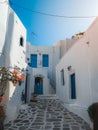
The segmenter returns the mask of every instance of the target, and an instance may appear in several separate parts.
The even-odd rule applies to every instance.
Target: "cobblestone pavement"
[[[70,112],[63,106],[61,101],[55,97],[44,96],[41,96],[37,97],[37,103],[36,100],[31,102],[26,109],[21,109],[20,113],[16,120],[10,122],[6,124],[5,123],[4,130],[92,130],[89,127],[89,126],[85,121],[75,114],[71,112]]]

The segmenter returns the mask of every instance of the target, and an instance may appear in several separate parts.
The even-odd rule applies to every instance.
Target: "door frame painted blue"
[[[75,77],[75,73],[74,73],[70,75],[70,81],[71,93],[71,99],[76,99],[76,88]]]
[[[34,92],[35,94],[42,95],[43,93],[43,78],[41,77],[35,77],[35,79]]]

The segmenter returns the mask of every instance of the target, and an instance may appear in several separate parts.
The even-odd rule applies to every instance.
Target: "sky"
[[[59,41],[59,40],[63,40],[67,38],[71,38],[74,34],[81,32],[86,31],[92,22],[94,21],[95,17],[93,17],[87,18],[90,16],[97,16],[98,14],[98,0],[10,0],[10,4],[13,9],[19,17],[26,28],[27,30],[27,41],[29,41],[32,45],[43,46],[50,46]],[[56,16],[43,15],[42,13],[51,14]],[[64,17],[55,17],[57,16],[66,16]],[[74,17],[78,17],[79,18],[74,18]],[[82,17],[87,17],[85,18]],[[66,17],[67,15],[67,19]]]

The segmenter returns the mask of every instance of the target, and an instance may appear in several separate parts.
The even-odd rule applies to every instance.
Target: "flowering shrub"
[[[20,82],[24,81],[25,77],[26,76],[22,73],[21,73],[18,71],[14,69],[14,71],[12,73],[11,79],[10,79],[13,83],[14,87],[15,86]]]
[[[0,102],[2,100],[2,96],[3,96],[7,86],[7,84],[10,80],[13,84],[13,86],[17,86],[19,82],[23,82],[25,78],[25,76],[23,72],[24,71],[22,68],[22,71],[19,67],[15,66],[14,68],[10,67],[9,68],[1,67],[0,68]]]

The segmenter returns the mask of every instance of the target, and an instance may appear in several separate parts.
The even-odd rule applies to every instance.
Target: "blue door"
[[[42,84],[37,84],[36,87],[36,94],[43,94],[43,92],[42,87],[43,89]]]
[[[71,84],[71,99],[76,99],[76,90],[75,77],[75,73],[70,76]]]
[[[41,77],[37,77],[36,76],[35,81],[34,93],[39,95],[43,94],[43,79]]]

